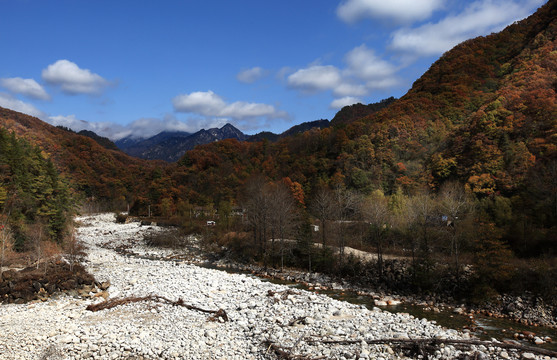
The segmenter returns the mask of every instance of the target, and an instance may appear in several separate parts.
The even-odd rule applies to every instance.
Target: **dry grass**
[[[190,241],[188,237],[184,235],[177,229],[172,229],[161,232],[149,233],[144,235],[144,239],[145,243],[149,246],[155,247],[176,249],[185,247],[190,245]]]

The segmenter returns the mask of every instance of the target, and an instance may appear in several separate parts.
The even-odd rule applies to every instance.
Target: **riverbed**
[[[137,223],[116,224],[112,213],[79,218],[78,238],[88,249],[83,263],[99,282],[110,283],[106,295],[107,300],[119,300],[121,305],[98,311],[87,311],[89,305],[103,303],[103,297],[62,296],[28,304],[9,304],[0,306],[0,359],[276,359],[285,354],[310,359],[403,359],[416,357],[386,339],[410,340],[415,339],[436,340],[440,343],[470,339],[470,335],[405,313],[395,313],[338,300],[329,296],[266,281],[244,274],[231,274],[221,271],[203,268],[184,261],[167,261],[148,258],[154,251],[142,244],[143,235],[150,231],[165,231],[161,228],[141,226]],[[455,346],[442,344],[431,352],[430,359],[453,359],[466,354],[487,359],[513,358],[551,359],[531,352],[518,352],[498,347],[496,342],[488,345]],[[124,256],[115,249],[126,248],[138,256]],[[155,254],[160,257],[173,256],[168,250],[155,250]],[[226,318],[212,316],[219,310],[226,314]],[[131,299],[148,299],[144,301],[128,301]]]
[[[482,340],[515,341],[525,346],[533,346],[557,352],[557,342],[552,341],[557,338],[557,329],[548,327],[525,325],[510,319],[490,317],[478,313],[473,316],[455,313],[454,307],[446,307],[442,305],[435,306],[423,305],[402,302],[394,306],[388,305],[376,305],[376,296],[364,295],[352,290],[339,288],[335,289],[322,287],[309,286],[303,283],[278,279],[271,277],[262,277],[263,280],[294,287],[326,295],[335,299],[365,306],[370,309],[377,307],[392,313],[406,313],[421,319],[426,319],[446,328],[457,329],[474,337]],[[209,263],[202,266],[232,273],[253,274],[249,271],[241,270],[234,266],[220,267]],[[552,339],[539,345],[534,343],[534,338]],[[531,338],[523,335],[530,334]],[[254,276],[258,276],[256,271]]]

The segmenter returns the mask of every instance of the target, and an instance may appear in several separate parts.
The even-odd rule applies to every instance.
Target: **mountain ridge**
[[[326,119],[320,119],[295,125],[280,134],[275,134],[271,132],[263,132],[253,135],[247,135],[229,123],[226,124],[219,128],[202,129],[194,133],[175,131],[164,131],[148,138],[134,137],[128,136],[114,142],[118,149],[122,150],[127,154],[138,158],[152,160],[163,160],[169,162],[176,162],[184,155],[186,151],[191,150],[196,146],[226,139],[235,139],[241,141],[261,141],[265,139],[273,142],[285,137],[292,136],[316,128],[322,129],[330,126],[330,121]]]
[[[465,41],[445,53],[417,80],[406,94],[378,111],[359,117],[361,106],[353,106],[354,114],[328,128],[278,140],[276,143],[228,144],[206,144],[186,153],[180,161],[181,183],[188,184],[190,192],[201,200],[209,196],[217,200],[237,197],[250,175],[259,173],[271,179],[287,178],[301,185],[307,197],[311,197],[321,187],[343,187],[366,194],[378,190],[388,195],[398,193],[415,194],[421,191],[436,191],[449,182],[459,182],[477,199],[487,220],[493,222],[510,243],[520,242],[520,236],[528,236],[538,239],[557,239],[557,117],[557,0],[551,0],[529,17],[513,24],[498,33]],[[225,176],[227,169],[236,169],[233,175]]]
[[[410,194],[425,190],[435,191],[448,181],[458,181],[481,201],[487,213],[496,215],[503,203],[511,215],[502,219],[490,214],[496,224],[506,228],[511,237],[520,232],[511,230],[514,223],[540,227],[538,236],[557,236],[557,230],[552,230],[557,220],[556,176],[557,170],[557,79],[557,0],[551,0],[534,14],[498,33],[465,41],[443,55],[415,82],[407,94],[375,112],[361,116],[359,104],[353,107],[354,115],[338,121],[337,125],[282,138],[275,141],[246,142],[230,139],[200,145],[188,151],[174,164],[141,161],[116,151],[105,150],[90,139],[75,135],[65,137],[37,119],[6,110],[0,111],[3,124],[36,143],[42,143],[44,149],[66,173],[75,177],[81,191],[89,195],[136,200],[154,206],[165,200],[171,207],[182,201],[202,205],[237,200],[246,181],[256,173],[274,180],[286,178],[300,186],[306,196],[311,197],[319,187],[343,187],[366,194],[379,190],[388,195],[401,191]],[[203,136],[212,137],[211,131],[203,130]],[[512,218],[513,208],[516,214],[523,218]]]
[[[134,139],[129,137],[118,140],[115,143],[121,150],[131,156],[149,160],[163,160],[169,162],[175,162],[187,151],[193,149],[195,146],[225,139],[233,138],[242,141],[248,137],[231,124],[226,124],[220,128],[202,129],[194,133],[175,131],[164,131],[154,136],[143,139]]]
[[[45,157],[51,159],[62,176],[71,183],[78,202],[90,200],[94,201],[96,205],[108,208],[125,204],[134,201],[138,197],[144,196],[148,188],[147,184],[150,180],[152,171],[165,166],[164,162],[143,160],[132,157],[118,150],[106,149],[91,137],[82,135],[53,126],[35,117],[0,107],[0,126],[5,129],[41,148]]]

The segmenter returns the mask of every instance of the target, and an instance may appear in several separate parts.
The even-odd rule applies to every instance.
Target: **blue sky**
[[[439,56],[460,42],[473,37],[490,34],[533,13],[546,0],[301,0],[246,0],[118,1],[0,0],[0,41],[2,48],[0,59],[0,106],[30,114],[55,125],[65,125],[75,130],[88,129],[115,140],[128,135],[148,137],[164,130],[196,131],[202,128],[219,127],[229,122],[248,134],[265,130],[279,133],[296,124],[324,118],[329,119],[343,106],[359,102],[367,104],[392,96],[401,97]]]

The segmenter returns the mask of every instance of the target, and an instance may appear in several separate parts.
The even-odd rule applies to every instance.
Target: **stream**
[[[382,309],[394,313],[407,313],[412,315],[417,318],[424,318],[431,321],[435,321],[438,325],[448,328],[456,329],[462,331],[470,331],[471,334],[483,340],[490,340],[493,338],[499,341],[508,340],[514,340],[514,334],[522,331],[532,332],[542,338],[548,336],[552,339],[557,339],[557,330],[547,327],[523,325],[517,322],[507,319],[489,317],[479,314],[475,314],[473,321],[466,315],[461,315],[453,313],[453,311],[440,309],[440,311],[436,312],[428,310],[423,306],[403,303],[395,306],[378,306]],[[362,296],[349,291],[329,290],[319,292],[326,294],[336,299],[365,305],[369,308],[375,308],[374,299],[367,296]],[[523,345],[536,346],[553,351],[557,351],[557,343],[553,342],[549,342],[541,345],[535,345],[527,341],[520,341]]]
[[[512,320],[485,316],[481,314],[476,314],[472,320],[468,315],[455,314],[451,309],[444,309],[440,307],[439,312],[432,311],[423,306],[404,303],[394,306],[376,306],[372,296],[361,295],[349,290],[315,290],[297,282],[281,280],[258,276],[250,271],[229,267],[217,266],[211,263],[196,264],[201,267],[219,270],[229,273],[240,273],[269,282],[288,286],[326,295],[332,298],[360,305],[364,305],[370,309],[377,307],[392,313],[407,313],[419,319],[423,318],[432,321],[445,328],[468,332],[472,335],[482,340],[488,340],[495,339],[499,341],[510,340],[519,341],[522,345],[538,347],[557,352],[557,330],[548,327],[524,325]],[[516,340],[513,335],[523,332],[530,332],[541,338],[549,337],[555,342],[547,342],[540,345],[536,345],[526,340]],[[154,259],[147,256],[123,252],[128,256]],[[159,260],[174,261],[182,261],[178,258],[166,259],[154,256]]]
[[[394,306],[376,306],[373,297],[359,294],[348,290],[317,290],[309,288],[303,284],[281,280],[260,277],[249,272],[232,268],[225,268],[212,265],[199,265],[231,273],[243,273],[267,281],[326,295],[332,298],[355,304],[364,305],[370,309],[377,307],[392,313],[407,313],[419,319],[424,318],[446,328],[467,332],[482,340],[488,340],[495,339],[499,341],[510,340],[519,341],[522,345],[540,347],[548,350],[557,351],[557,329],[540,326],[529,326],[507,319],[488,317],[481,314],[475,314],[472,321],[468,315],[457,314],[450,310],[441,308],[439,312],[428,310],[423,306],[404,303]],[[537,336],[543,338],[547,336],[555,341],[537,345],[525,340],[518,340],[514,338],[514,333],[531,332]]]

